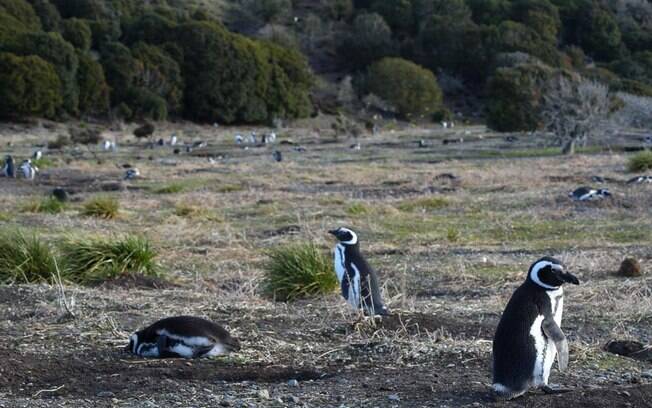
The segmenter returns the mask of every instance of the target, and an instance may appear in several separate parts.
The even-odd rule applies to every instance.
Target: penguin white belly
[[[335,271],[339,282],[341,283],[346,273],[344,261],[344,249],[342,245],[338,244],[335,248],[334,253],[334,261]]]
[[[556,346],[554,341],[546,337],[541,326],[544,319],[544,315],[539,315],[535,320],[531,328],[530,333],[535,340],[536,358],[533,373],[533,386],[538,387],[548,385],[549,376],[557,354]],[[546,292],[549,296],[553,317],[556,324],[561,328],[561,324],[563,309],[563,288]]]
[[[360,298],[360,273],[357,267],[351,262],[351,266],[354,270],[354,275],[351,283],[350,281],[349,290],[348,302],[356,311],[360,306],[361,301]]]
[[[544,380],[545,366],[547,354],[547,350],[549,349],[549,345],[542,328],[542,323],[544,319],[544,315],[538,315],[535,319],[530,328],[530,334],[534,340],[534,345],[536,353],[533,370],[532,380],[535,387],[545,385]]]

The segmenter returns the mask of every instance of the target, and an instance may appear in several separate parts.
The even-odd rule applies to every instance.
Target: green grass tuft
[[[154,190],[154,193],[159,194],[172,194],[179,193],[185,190],[185,188],[183,184],[179,183],[172,183],[170,184],[169,184]]]
[[[280,301],[291,301],[301,298],[311,297],[317,295],[331,293],[337,288],[338,284],[334,271],[332,260],[313,244],[296,244],[273,249],[268,252],[268,259],[265,265],[266,274],[265,281],[265,289],[268,294]]]
[[[370,210],[365,204],[358,202],[356,202],[349,206],[346,211],[349,215],[363,215],[367,214],[371,211]]]
[[[0,232],[0,282],[5,283],[16,283],[49,282],[57,270],[56,256],[49,244],[39,238],[35,235],[28,235],[19,230],[8,230]]]
[[[646,171],[652,169],[652,151],[643,151],[636,154],[629,159],[627,166],[629,172],[635,172]]]
[[[68,279],[78,283],[91,283],[105,280],[129,274],[136,275],[159,276],[159,269],[155,259],[157,254],[150,243],[146,238],[135,236],[128,236],[121,238],[94,237],[90,238],[69,238],[61,246],[61,251],[65,260]]]
[[[430,197],[426,198],[422,198],[414,200],[407,200],[402,202],[398,207],[399,210],[406,212],[410,212],[421,211],[421,212],[430,211],[447,207],[450,204],[448,199],[441,197]]]
[[[28,203],[23,207],[23,212],[40,213],[58,214],[64,211],[66,207],[65,203],[62,202],[53,197],[48,197],[39,201],[35,200]]]
[[[109,219],[117,218],[119,214],[119,202],[117,199],[107,196],[97,196],[92,198],[85,203],[84,204],[82,212],[83,215]]]

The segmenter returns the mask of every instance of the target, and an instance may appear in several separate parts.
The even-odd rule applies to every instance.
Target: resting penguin
[[[342,295],[353,308],[357,310],[362,309],[365,315],[388,315],[389,312],[383,303],[380,292],[378,280],[375,272],[367,262],[360,252],[357,234],[350,229],[342,227],[328,232],[337,238],[338,242],[334,251],[334,262],[336,275],[340,283]]]
[[[190,358],[207,357],[225,354],[231,351],[236,351],[240,349],[239,341],[231,336],[224,328],[206,319],[190,316],[177,316],[162,319],[130,336],[127,351],[142,357],[176,358],[174,357]]]
[[[16,171],[13,157],[11,155],[7,155],[5,158],[4,165],[2,172],[5,177],[15,178],[16,176]]]
[[[556,355],[560,371],[565,370],[568,364],[568,344],[565,336],[560,328],[563,309],[563,290],[562,285],[566,283],[579,284],[579,280],[573,275],[564,271],[563,263],[551,257],[543,257],[531,265],[525,282],[515,291],[507,305],[496,330],[493,342],[493,388],[500,398],[512,399],[522,395],[532,388],[542,388],[546,393],[557,392],[548,385],[548,379]]]
[[[576,201],[589,201],[601,199],[608,197],[612,195],[607,189],[593,189],[589,187],[580,187],[567,195]]]

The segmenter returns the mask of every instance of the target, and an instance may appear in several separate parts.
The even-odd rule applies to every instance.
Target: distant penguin
[[[526,280],[513,294],[504,311],[497,328],[493,341],[493,388],[500,398],[512,399],[522,395],[531,388],[541,388],[547,393],[556,391],[548,385],[550,370],[557,355],[559,370],[564,371],[568,364],[568,344],[565,336],[560,328],[563,310],[563,283],[579,284],[578,278],[567,272],[560,261],[551,257],[543,257],[530,266]]]
[[[426,148],[428,145],[426,141],[422,139],[420,141],[419,139],[418,146],[420,148]]]
[[[170,146],[174,146],[176,145],[178,140],[176,134],[172,134],[169,142]]]
[[[52,195],[57,201],[62,202],[67,202],[68,200],[68,194],[66,190],[62,188],[59,187],[54,189],[53,188]]]
[[[257,137],[256,132],[252,132],[249,137],[249,143],[252,144],[256,144],[257,142]]]
[[[181,150],[179,148],[176,148],[173,150],[173,154],[177,155],[181,153]]]
[[[308,150],[303,146],[296,146],[292,148],[294,149],[293,150],[300,153],[306,152]]]
[[[235,143],[238,144],[238,145],[243,143],[244,142],[244,138],[240,134],[236,134],[235,137]]]
[[[207,146],[207,143],[204,141],[197,141],[193,143],[193,148],[203,148]]]
[[[191,316],[177,316],[162,319],[149,326],[131,335],[129,340],[128,351],[141,357],[168,358],[195,358],[216,356],[225,354],[231,351],[236,351],[240,349],[239,341],[231,336],[227,330],[217,324],[205,319]]]
[[[633,178],[632,178],[627,181],[627,184],[635,184],[652,183],[652,176],[637,176]]]
[[[38,160],[42,159],[43,154],[41,150],[37,150],[33,153],[32,158],[34,160]]]
[[[4,165],[2,171],[3,175],[6,177],[15,178],[16,176],[16,170],[14,160],[12,156],[8,154],[5,158]]]
[[[360,143],[356,143],[351,145],[350,144],[350,149],[355,150],[361,150],[361,145]]]
[[[282,153],[280,151],[276,150],[273,153],[273,157],[276,162],[281,162],[283,160]]]
[[[608,197],[612,195],[607,189],[593,189],[589,187],[580,187],[573,191],[574,192],[569,193],[569,197],[576,201],[589,201],[602,199]]]
[[[127,180],[131,180],[140,177],[140,173],[138,169],[136,168],[130,168],[125,172],[125,176],[124,179]]]
[[[37,172],[38,172],[38,168],[32,164],[30,159],[25,159],[22,163],[20,167],[21,175],[22,173],[23,178],[30,180],[34,180]]]
[[[365,315],[388,315],[389,312],[382,301],[378,279],[375,272],[367,262],[360,252],[357,234],[350,229],[342,227],[328,232],[338,239],[334,252],[334,258],[335,272],[340,283],[341,294],[354,309],[358,310],[362,309]]]
[[[165,144],[165,140],[164,142],[163,138],[159,138],[157,142],[158,146],[164,146]]]
[[[186,153],[191,153],[193,149],[192,146],[188,145],[186,145],[185,149]]]
[[[269,143],[274,143],[276,140],[276,134],[275,132],[271,132],[268,134],[267,141]]]

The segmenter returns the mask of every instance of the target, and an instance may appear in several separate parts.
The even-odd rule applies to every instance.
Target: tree
[[[610,111],[610,100],[608,87],[600,83],[586,80],[575,74],[571,74],[562,71],[555,75],[546,82],[543,88],[541,108],[541,115],[546,129],[556,135],[561,145],[563,154],[573,154],[577,143],[585,143],[589,135],[595,136],[602,128],[604,119]]]
[[[619,93],[615,96],[623,103],[623,107],[615,113],[614,118],[615,121],[618,125],[628,127],[635,127],[641,129],[652,129],[652,97],[645,97],[624,93]]]
[[[364,13],[359,15],[355,18],[351,32],[347,35],[340,48],[341,54],[344,58],[347,65],[354,69],[360,69],[365,67],[372,62],[383,57],[394,55],[396,51],[392,38],[392,31],[381,15],[374,13]]]
[[[609,11],[602,8],[595,3],[588,13],[583,14],[579,19],[578,30],[579,41],[586,53],[599,60],[610,61],[617,58],[620,54],[620,50],[622,37],[617,23],[613,15]]]
[[[90,27],[85,21],[76,18],[72,18],[63,21],[62,26],[62,37],[76,48],[82,51],[87,51],[90,49],[92,42],[92,33]]]
[[[105,78],[104,71],[101,64],[96,61],[87,54],[78,54],[79,64],[77,75],[77,81],[79,88],[79,105],[81,113],[87,114],[96,113],[104,113],[108,111],[109,105],[109,88]]]
[[[383,17],[392,30],[408,32],[414,28],[414,14],[411,0],[377,0],[372,3],[371,10]]]
[[[442,109],[442,93],[432,72],[411,62],[398,58],[384,58],[370,66],[367,75],[367,90],[392,104],[403,118],[417,119],[426,115],[431,115]]]
[[[29,0],[32,7],[39,18],[42,26],[43,30],[47,32],[54,31],[59,31],[61,22],[61,17],[58,11],[55,6],[51,4],[48,0]]]
[[[9,53],[0,53],[0,116],[6,117],[17,116],[37,116],[54,117],[57,110],[62,104],[61,84],[53,66],[38,56],[30,56],[22,57]]]
[[[561,26],[560,16],[557,7],[552,4],[547,0],[518,0],[513,2],[511,14],[514,20],[520,22],[534,30],[543,39],[547,42],[556,43]]]
[[[25,26],[25,28],[31,31],[37,31],[41,29],[41,24],[39,18],[30,4],[25,0],[0,0],[0,12],[4,12],[18,21]]]
[[[139,42],[132,47],[132,55],[139,63],[139,69],[137,74],[134,79],[134,86],[145,88],[162,98],[166,101],[166,112],[180,112],[183,100],[183,89],[184,83],[178,63],[159,47]]]

